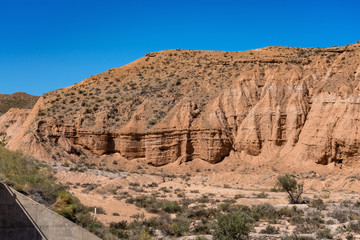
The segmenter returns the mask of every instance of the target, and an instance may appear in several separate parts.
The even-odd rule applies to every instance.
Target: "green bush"
[[[271,225],[267,225],[267,227],[266,228],[261,230],[260,233],[265,234],[277,234],[279,233],[279,229]]]
[[[298,184],[296,180],[291,176],[288,174],[284,174],[286,175],[278,176],[278,180],[277,185],[282,189],[288,193],[288,196],[291,204],[296,204],[301,203],[301,196],[303,192],[303,184]]]
[[[263,192],[256,194],[255,195],[256,198],[267,198],[269,195],[263,191]]]
[[[194,239],[197,240],[205,240],[207,239],[203,236],[198,236]]]
[[[360,220],[359,220],[355,222],[352,222],[348,225],[347,230],[348,231],[357,232],[355,233],[360,233]]]
[[[319,230],[317,233],[317,238],[320,239],[333,239],[333,237],[331,233],[330,229],[326,228],[322,230]]]
[[[248,236],[252,228],[253,219],[247,214],[240,211],[232,212],[223,215],[219,215],[216,222],[214,227],[214,231],[212,234],[215,240],[217,239],[222,240],[231,240],[236,239],[240,240],[243,239],[247,239]]]
[[[332,213],[331,212],[330,216],[336,219],[341,223],[345,223],[348,219],[348,215],[347,212],[340,209],[334,209]]]
[[[295,234],[293,234],[289,236],[285,236],[280,239],[284,240],[316,240],[312,237],[306,236],[298,236],[298,235],[294,233]]]
[[[309,205],[309,206],[317,209],[318,210],[324,210],[326,209],[326,205],[323,201],[322,199],[315,199],[311,201]]]
[[[185,215],[187,218],[194,219],[203,219],[216,218],[214,217],[218,214],[218,210],[214,209],[211,209],[201,208],[199,209],[189,209],[187,210]]]
[[[162,208],[165,212],[170,213],[176,213],[181,211],[181,207],[180,206],[178,203],[179,202],[173,201],[167,201],[163,203]]]
[[[58,195],[64,188],[57,184],[49,166],[41,163],[32,157],[26,156],[18,152],[14,152],[10,151],[5,148],[0,146],[0,174],[5,175],[5,182],[16,190],[26,194],[27,195],[37,195],[37,201],[49,206],[55,202]]]
[[[116,222],[111,222],[110,225],[110,229],[115,229],[126,230],[128,225],[127,221],[123,220],[124,221]]]
[[[204,223],[202,222],[196,225],[195,226],[193,230],[193,233],[198,234],[210,234],[211,232],[211,231],[210,227],[208,223]]]
[[[292,218],[295,217],[302,217],[300,216],[304,213],[303,210],[300,210],[298,209],[294,206],[293,208],[285,207],[282,208],[277,211],[278,215],[281,216]]]
[[[252,211],[252,215],[255,220],[265,219],[266,220],[273,219],[277,219],[279,215],[278,214],[274,206],[271,205],[267,203],[262,203],[264,204],[261,204],[253,206]]]
[[[164,234],[173,236],[178,237],[184,236],[185,234],[189,232],[189,225],[190,225],[188,221],[180,219],[176,219],[169,224],[164,224],[161,228],[161,229]]]
[[[63,191],[58,195],[57,200],[53,206],[53,210],[59,214],[70,220],[74,222],[76,221],[76,215],[78,208],[79,200],[71,195],[71,194],[65,191]]]
[[[242,194],[237,194],[234,196],[234,200],[235,199],[245,198],[246,197]]]

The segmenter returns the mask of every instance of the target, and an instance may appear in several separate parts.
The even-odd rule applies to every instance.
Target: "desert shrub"
[[[76,214],[76,223],[92,232],[97,233],[98,236],[102,236],[103,235],[103,231],[105,228],[103,224],[95,218],[90,215],[89,213],[84,212],[80,212]]]
[[[346,212],[339,209],[334,209],[334,211],[329,215],[332,217],[336,219],[341,223],[345,223],[348,219],[348,216]]]
[[[233,205],[229,203],[223,203],[218,206],[218,207],[220,211],[225,212],[229,212],[231,208]]]
[[[167,201],[163,203],[162,207],[163,211],[164,211],[168,213],[176,213],[181,211],[181,208],[179,204],[177,203],[179,202],[173,201]]]
[[[268,196],[268,194],[264,192],[262,192],[254,195],[256,196],[254,197],[259,198],[267,198]]]
[[[110,225],[110,229],[115,229],[126,230],[128,225],[127,221],[123,220],[125,221],[115,222],[111,222]]]
[[[178,194],[177,192],[177,197],[182,198],[184,198],[186,195],[184,193],[180,192]]]
[[[223,202],[226,203],[232,204],[236,203],[236,200],[232,199],[224,199]]]
[[[293,234],[289,236],[285,236],[281,237],[281,240],[316,240],[312,237],[306,236],[299,236],[295,233],[293,233]]]
[[[161,206],[160,204],[154,196],[147,196],[143,195],[134,198],[130,198],[126,199],[126,203],[133,204],[138,207],[143,208],[145,208],[147,211],[155,213],[159,211],[157,209]]]
[[[130,238],[130,240],[151,240],[153,239],[151,233],[152,232],[148,229],[144,228],[140,228],[133,232]]]
[[[164,192],[164,193],[168,193],[172,191],[166,188],[167,187],[163,187],[158,190],[160,190]]]
[[[177,237],[184,236],[189,230],[189,223],[186,221],[176,221],[172,223],[169,228],[170,235],[173,235]]]
[[[69,193],[63,190],[59,195],[55,203],[52,207],[54,211],[68,219],[76,223],[92,232],[101,237],[104,233],[104,225],[95,218],[91,216],[89,212],[92,208],[86,207],[80,203],[80,201]]]
[[[208,196],[204,195],[201,196],[201,197],[197,199],[197,202],[202,203],[209,203],[210,202],[210,198]]]
[[[198,236],[194,239],[197,240],[208,240],[203,236]]]
[[[223,203],[218,206],[218,209],[223,212],[237,211],[241,211],[246,213],[249,214],[250,214],[251,211],[249,207],[247,206],[241,205],[237,205],[231,204],[227,202],[225,203]]]
[[[81,187],[86,188],[82,191],[86,193],[87,193],[95,189],[100,185],[96,184],[93,184],[85,183],[87,184],[82,184]]]
[[[175,219],[169,224],[163,225],[163,227],[161,229],[164,234],[172,236],[179,237],[184,236],[189,230],[189,225],[190,225],[188,221],[180,219]]]
[[[74,222],[76,221],[76,217],[75,214],[76,214],[78,210],[79,200],[71,195],[71,194],[65,191],[64,191],[59,194],[55,203],[53,206],[53,210],[59,214],[70,220]]]
[[[128,198],[124,201],[129,204],[133,204],[135,201],[135,199],[131,197],[129,198]]]
[[[247,214],[240,211],[232,212],[222,215],[218,216],[214,226],[214,231],[212,234],[215,240],[217,239],[226,240],[239,239],[239,240],[243,239],[247,239],[248,236],[252,228],[253,219]]]
[[[106,215],[106,213],[104,209],[102,207],[91,207],[91,209],[95,209],[96,208],[96,213],[98,214],[102,214]]]
[[[352,205],[353,205],[351,200],[345,199],[347,200],[343,200],[340,204],[341,207],[343,207],[347,208],[351,206]]]
[[[330,194],[330,190],[326,189],[324,189],[324,191],[323,189],[319,195],[319,198],[326,199],[330,198],[331,192]]]
[[[294,206],[293,208],[285,207],[282,208],[277,211],[278,215],[281,216],[292,218],[295,217],[301,217],[301,216],[303,213],[303,211],[298,209]]]
[[[296,180],[291,176],[288,174],[284,174],[286,175],[278,176],[278,178],[277,185],[282,189],[288,193],[289,200],[291,204],[296,204],[301,203],[301,196],[303,192],[303,184],[298,184]]]
[[[351,231],[353,232],[360,233],[360,220],[359,220],[355,222],[350,222],[347,228],[347,231]]]
[[[316,234],[318,239],[332,239],[333,237],[331,233],[330,229],[326,228],[322,230],[320,230],[316,233],[318,234]]]
[[[314,216],[305,218],[305,221],[312,226],[319,228],[322,225],[320,224],[324,224],[325,223],[321,216],[322,215],[316,215],[318,216]]]
[[[295,231],[296,233],[305,234],[312,233],[317,229],[312,226],[308,224],[299,224],[301,225],[297,225]]]
[[[263,219],[274,219],[278,218],[278,214],[275,208],[271,205],[267,203],[263,203],[265,204],[261,204],[253,206],[251,213],[253,218],[256,220]]]
[[[168,215],[164,215],[161,217],[153,217],[149,219],[143,221],[143,225],[150,228],[159,228],[165,224],[168,224],[166,223],[170,222],[170,217],[169,219]]]
[[[123,239],[129,239],[129,234],[126,232],[128,231],[116,229],[111,228],[110,231],[110,233],[114,235],[118,238]]]
[[[130,181],[129,186],[135,187],[139,187],[141,185],[138,183],[131,182]]]
[[[310,202],[309,206],[313,208],[316,208],[318,210],[324,210],[326,209],[326,205],[323,201],[322,199],[314,199]]]
[[[246,197],[245,196],[241,194],[236,194],[234,197],[234,199],[238,199]]]
[[[153,182],[151,183],[146,186],[150,187],[154,188],[152,187],[158,187],[158,184],[155,182]]]
[[[204,221],[202,221],[202,222],[194,226],[194,228],[193,233],[198,234],[209,234],[211,233],[211,229],[208,223],[204,223]]]
[[[277,234],[279,233],[279,229],[271,225],[267,225],[267,227],[266,228],[261,230],[260,233],[265,234]]]
[[[192,219],[205,219],[214,218],[218,213],[219,212],[215,209],[208,209],[202,208],[200,209],[190,209],[186,211],[186,217]]]
[[[346,240],[354,240],[354,236],[351,234],[347,235],[346,236]]]
[[[279,186],[274,186],[276,187],[272,187],[270,190],[270,192],[280,192],[284,190],[280,188],[277,187]]]
[[[357,200],[353,205],[354,208],[360,208],[360,200]]]
[[[298,215],[294,215],[296,216],[291,216],[290,219],[290,223],[294,225],[302,224],[306,221],[305,220],[302,216]]]

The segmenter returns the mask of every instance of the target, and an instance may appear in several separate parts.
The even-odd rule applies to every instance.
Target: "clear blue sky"
[[[36,95],[74,84],[90,76],[112,68],[122,66],[150,52],[178,48],[186,49],[240,51],[274,45],[308,47],[320,47],[351,44],[360,39],[360,0],[324,1],[275,1],[239,1],[222,0],[216,1],[208,0],[204,1],[170,0],[164,1],[112,0],[48,0],[44,1],[32,0],[23,1],[15,0],[0,0],[0,93],[10,94],[14,92],[21,91]]]

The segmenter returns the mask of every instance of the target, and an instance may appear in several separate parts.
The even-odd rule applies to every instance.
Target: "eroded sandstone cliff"
[[[84,161],[92,156],[117,153],[128,159],[145,158],[150,165],[158,166],[177,161],[188,161],[198,158],[211,163],[222,161],[230,152],[241,153],[241,156],[266,160],[277,159],[290,159],[294,161],[311,161],[323,164],[356,162],[360,151],[359,119],[360,93],[360,43],[343,47],[305,49],[284,47],[273,47],[241,52],[175,50],[151,53],[133,63],[92,76],[73,86],[45,94],[41,97],[32,111],[12,135],[7,147],[13,149],[20,149],[43,159],[60,159],[65,156]]]

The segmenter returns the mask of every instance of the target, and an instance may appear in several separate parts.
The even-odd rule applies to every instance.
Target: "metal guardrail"
[[[27,211],[26,209],[18,199],[15,193],[4,183],[0,182],[0,184],[2,184],[14,198],[16,202],[20,207],[23,211],[30,221],[34,226],[36,229],[40,234],[44,240],[48,240],[48,239],[45,234],[44,234],[40,228],[31,216]]]

